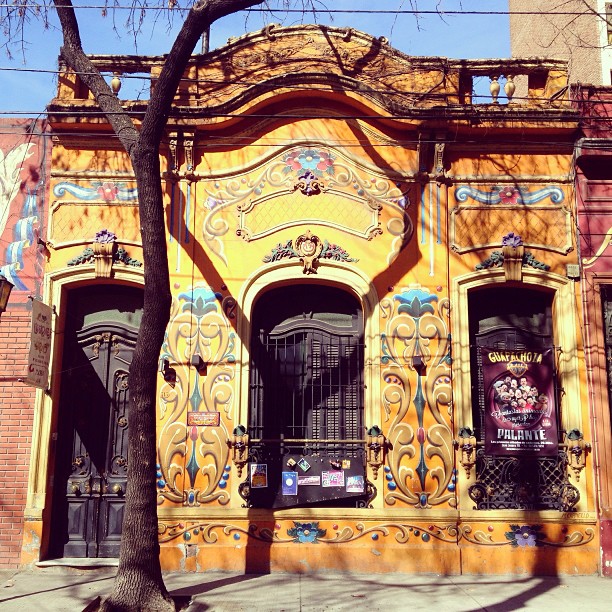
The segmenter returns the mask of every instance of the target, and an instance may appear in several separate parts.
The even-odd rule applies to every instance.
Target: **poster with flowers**
[[[543,351],[538,349],[515,351],[493,350],[481,346],[482,369],[484,388],[485,410],[485,453],[493,455],[520,455],[531,454],[554,456],[558,451],[557,416],[555,407],[553,349]]]

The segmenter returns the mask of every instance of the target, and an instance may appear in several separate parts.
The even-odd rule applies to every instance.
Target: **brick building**
[[[515,57],[544,57],[564,59],[568,61],[570,82],[577,82],[598,85],[611,85],[612,48],[609,44],[612,30],[612,23],[608,23],[612,14],[611,3],[603,0],[509,0],[511,53]]]
[[[50,143],[44,122],[27,119],[5,119],[0,121],[0,273],[14,284],[7,311],[0,317],[0,460],[4,484],[0,499],[0,567],[14,567],[19,561],[21,555],[24,513],[27,498],[29,465],[32,435],[35,428],[34,413],[36,390],[21,383],[25,374],[30,340],[31,316],[31,298],[41,299],[45,256],[37,242],[45,229],[47,193],[50,163]]]
[[[585,305],[585,345],[589,376],[590,399],[596,431],[595,442],[600,536],[601,540],[601,572],[607,576],[612,576],[612,425],[611,421],[612,389],[612,255],[610,249],[612,233],[612,87],[574,86],[572,96],[581,115],[582,138],[577,142],[576,157],[577,195],[581,258],[583,296]]]

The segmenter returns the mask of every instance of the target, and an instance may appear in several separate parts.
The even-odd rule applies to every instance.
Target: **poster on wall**
[[[283,471],[282,474],[282,495],[287,495],[294,496],[298,494],[298,472],[287,472]]]
[[[252,488],[267,488],[268,486],[267,464],[250,464],[250,479]]]
[[[485,432],[485,453],[493,455],[513,455],[518,456],[531,454],[553,456],[558,452],[557,418],[554,398],[553,349],[513,351],[493,350],[481,346],[482,368],[485,404],[484,418]]]

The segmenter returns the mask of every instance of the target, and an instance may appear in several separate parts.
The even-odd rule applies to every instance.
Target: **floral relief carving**
[[[203,238],[210,250],[226,264],[227,259],[222,238],[229,232],[237,209],[239,216],[237,234],[247,241],[255,240],[281,229],[316,220],[317,224],[339,229],[368,240],[382,233],[379,218],[383,206],[389,210],[388,230],[395,236],[401,237],[401,244],[405,246],[412,234],[412,225],[405,212],[408,201],[406,187],[383,176],[376,176],[326,148],[312,146],[308,147],[295,147],[280,154],[256,169],[242,175],[203,182],[204,193],[203,204],[205,211],[203,226]],[[283,207],[279,209],[277,197],[283,197]],[[308,196],[318,194],[317,197],[303,197],[302,193]]]

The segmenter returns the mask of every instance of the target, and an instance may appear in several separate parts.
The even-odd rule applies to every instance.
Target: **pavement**
[[[447,612],[504,612],[516,610],[534,610],[550,612],[610,612],[612,608],[612,580],[595,576],[570,576],[548,577],[471,575],[455,576],[388,574],[275,574],[259,575],[207,572],[203,573],[168,573],[164,575],[165,584],[179,606],[186,612],[226,612],[257,611],[284,612],[385,611],[443,610]],[[0,611],[41,612],[96,610],[96,599],[110,592],[116,568],[76,569],[50,567],[27,570],[0,570]]]

